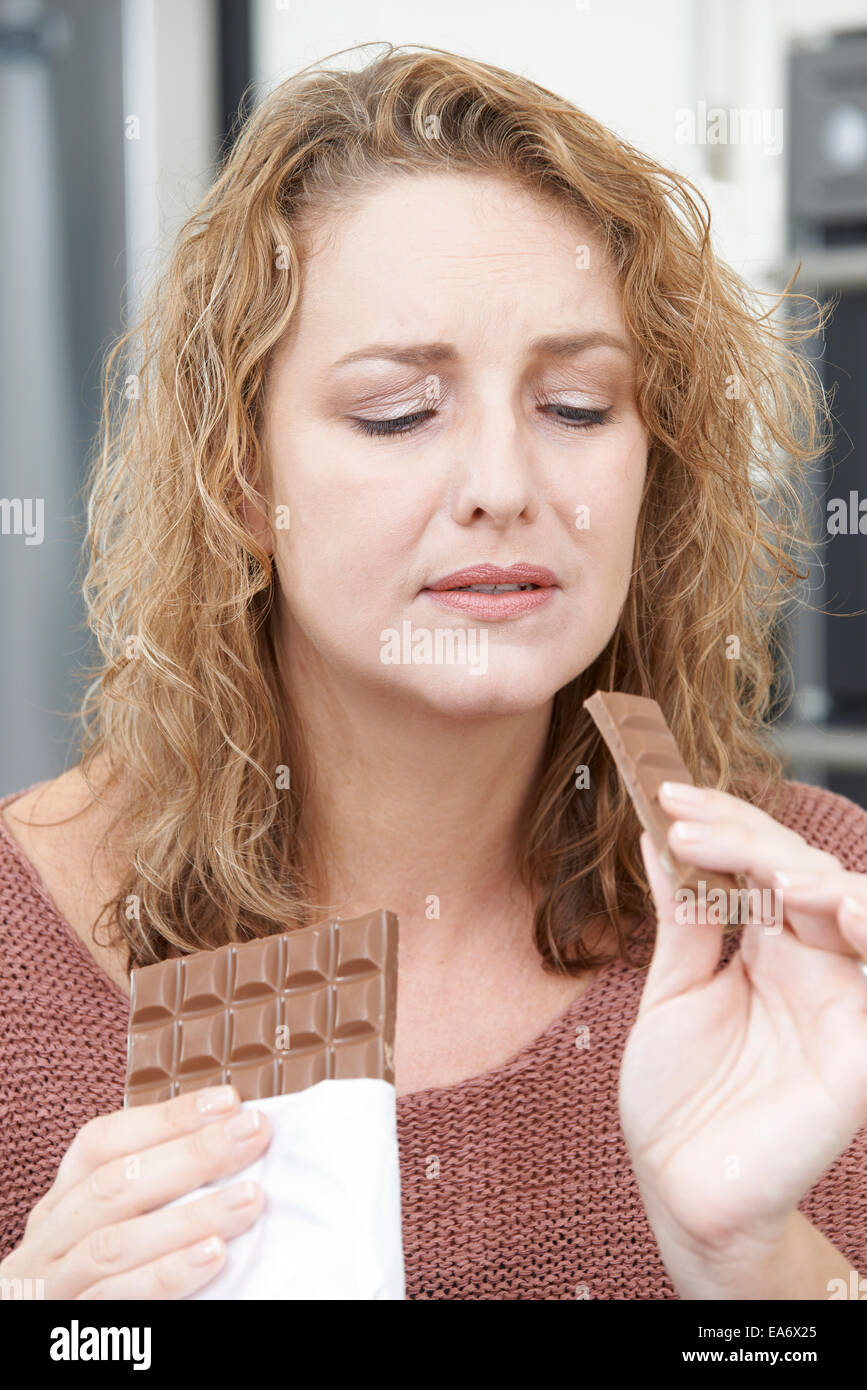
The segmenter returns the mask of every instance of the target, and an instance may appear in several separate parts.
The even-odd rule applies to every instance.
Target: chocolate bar
[[[349,920],[332,919],[256,940],[195,952],[132,971],[125,1097],[126,1107],[155,1103],[201,1087],[230,1083],[237,1088],[243,1102],[301,1091],[325,1079],[379,1078],[394,1083],[393,1056],[397,991],[398,922],[394,913],[382,910]]]
[[[649,835],[668,875],[673,893],[682,888],[689,888],[700,898],[699,882],[703,882],[708,895],[716,888],[727,893],[740,887],[737,879],[731,875],[699,868],[676,857],[668,847],[668,830],[674,819],[663,808],[658,799],[658,791],[663,781],[678,781],[694,785],[694,781],[683,759],[658,703],[652,699],[622,692],[597,691],[583,703],[609,748],[644,829]],[[721,919],[726,921],[728,913],[722,912]]]

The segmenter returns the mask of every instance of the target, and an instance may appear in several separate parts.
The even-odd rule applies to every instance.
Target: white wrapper
[[[219,1275],[191,1297],[197,1299],[402,1300],[405,1296],[395,1090],[389,1081],[366,1079],[326,1080],[300,1092],[242,1104],[242,1110],[258,1109],[268,1116],[274,1135],[263,1157],[229,1178],[197,1189],[169,1205],[179,1205],[246,1178],[259,1182],[266,1194],[266,1209],[250,1230],[228,1241],[226,1265]]]

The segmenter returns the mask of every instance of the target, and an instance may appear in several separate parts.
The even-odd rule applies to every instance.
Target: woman
[[[776,327],[711,250],[706,219],[687,186],[561,99],[512,74],[434,49],[388,49],[359,72],[304,72],[265,98],[179,242],[140,336],[124,338],[108,360],[104,435],[89,485],[88,610],[103,656],[83,703],[82,761],[68,773],[3,801],[4,961],[2,1275],[43,1277],[47,1297],[184,1297],[219,1272],[230,1240],[261,1217],[262,1193],[241,1178],[223,1195],[165,1211],[163,1204],[211,1179],[241,1173],[270,1141],[265,1117],[243,1128],[236,1093],[205,1092],[122,1112],[129,969],[175,954],[386,906],[400,916],[400,1003],[395,1055],[409,1297],[826,1298],[866,1264],[867,1105],[867,814],[842,797],[788,781],[760,736],[772,706],[774,621],[800,573],[790,554],[804,530],[797,481],[822,448],[812,381],[790,342],[806,329]],[[598,688],[655,696],[705,793],[671,792],[672,850],[785,895],[785,928],[681,926],[664,877],[581,702]],[[457,660],[420,657],[463,632]]]

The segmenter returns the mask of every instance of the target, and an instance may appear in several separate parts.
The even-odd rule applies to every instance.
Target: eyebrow
[[[353,363],[366,360],[388,360],[410,365],[425,366],[458,359],[459,354],[454,345],[444,342],[433,342],[428,344],[408,345],[377,343],[350,353],[339,359],[332,367],[332,371]],[[631,348],[627,340],[618,335],[602,331],[593,331],[581,334],[569,333],[547,335],[536,339],[528,345],[532,354],[559,357],[572,356],[597,347],[610,347],[631,356]]]

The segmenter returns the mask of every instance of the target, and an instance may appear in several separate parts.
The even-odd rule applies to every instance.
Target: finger
[[[124,1109],[95,1117],[78,1131],[62,1159],[53,1186],[37,1206],[40,1211],[51,1212],[65,1195],[85,1179],[96,1168],[116,1158],[141,1152],[145,1149],[196,1131],[218,1119],[229,1118],[241,1108],[238,1091],[230,1085],[190,1091],[164,1102]]]
[[[814,872],[780,868],[775,874],[775,878],[791,900],[817,906],[829,903],[835,905],[847,895],[862,904],[862,910],[867,911],[867,875],[847,871],[838,864],[831,868]]]
[[[782,909],[785,921],[801,942],[815,949],[839,955],[856,955],[841,931],[837,918],[837,904],[806,906],[789,898],[785,891],[781,889]]]
[[[52,1298],[74,1298],[119,1276],[152,1264],[175,1251],[182,1251],[215,1236],[227,1242],[251,1227],[263,1211],[265,1200],[263,1189],[256,1182],[242,1181],[191,1202],[166,1208],[134,1219],[102,1227],[72,1248],[59,1264],[52,1282]]]
[[[861,900],[846,895],[838,906],[838,921],[842,933],[859,957],[863,966],[863,972],[867,977],[867,908]]]
[[[701,788],[682,783],[665,782],[660,785],[658,795],[664,809],[675,818],[697,821],[733,820],[741,823],[757,834],[772,830],[781,833],[783,837],[800,845],[804,849],[831,859],[824,851],[816,850],[801,836],[750,802],[713,788]]]
[[[49,1233],[46,1227],[45,1244],[51,1257],[57,1259],[96,1230],[153,1211],[203,1185],[236,1172],[252,1163],[266,1148],[273,1132],[265,1114],[252,1108],[232,1117],[227,1123],[214,1123],[183,1137],[144,1150],[141,1154],[125,1155],[100,1166],[63,1198],[56,1208]]]
[[[714,820],[701,822],[678,820],[672,823],[668,832],[668,843],[672,853],[682,861],[701,867],[731,873],[745,873],[764,887],[771,886],[774,872],[780,869],[797,870],[807,868],[820,872],[839,870],[839,863],[830,855],[805,845],[797,836],[793,837],[774,822],[760,832],[738,820]]]
[[[183,1299],[207,1284],[219,1273],[226,1261],[226,1245],[217,1237],[211,1237],[186,1250],[174,1252],[138,1269],[103,1280],[77,1296],[79,1300],[103,1299],[120,1300],[160,1300]]]
[[[649,835],[645,831],[639,839],[656,909],[657,927],[653,957],[648,972],[639,1012],[668,998],[706,983],[713,975],[720,958],[723,929],[721,923],[692,924],[681,921],[669,880]]]
[[[841,903],[847,897],[860,906],[861,911],[867,913],[867,876],[848,872],[839,867],[835,870],[817,874],[778,870],[773,877],[779,885],[786,918],[803,941],[820,949],[855,955],[861,954],[843,929],[839,913]]]

